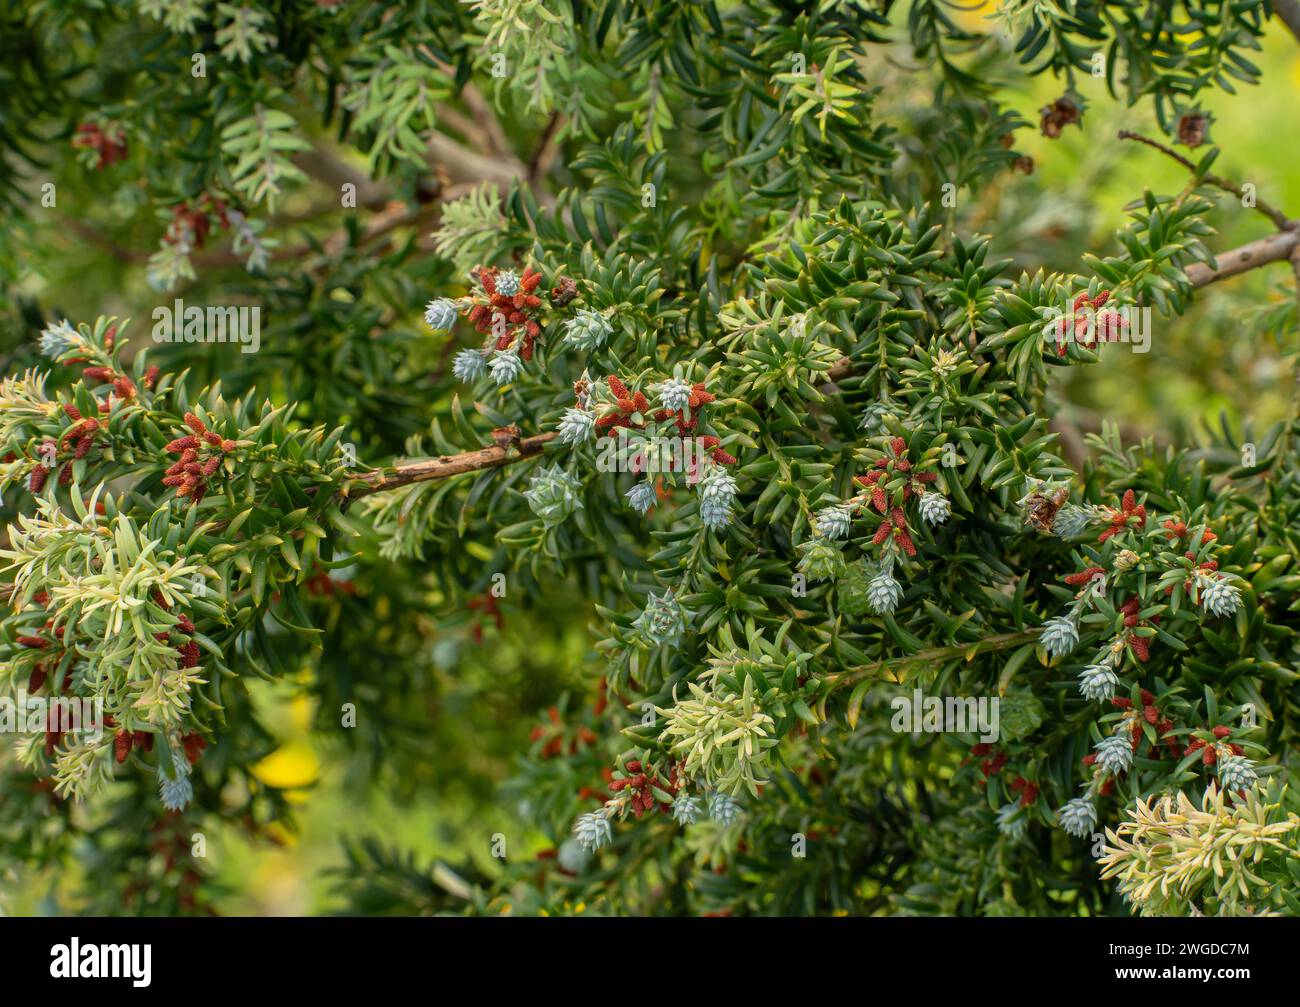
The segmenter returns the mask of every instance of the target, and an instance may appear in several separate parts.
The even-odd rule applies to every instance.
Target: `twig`
[[[1188,266],[1186,273],[1194,288],[1201,288],[1222,279],[1228,278],[1267,264],[1288,259],[1296,248],[1300,246],[1300,229],[1280,232],[1217,255],[1218,268],[1213,269],[1203,263],[1194,263]]]
[[[488,155],[500,159],[517,161],[511,144],[491,104],[473,83],[465,83],[458,96],[464,102],[475,122],[473,141]],[[426,44],[422,44],[416,49],[452,79],[456,77],[456,69],[437,57]]]
[[[372,179],[365,174],[350,166],[332,152],[315,143],[310,150],[298,152],[291,157],[292,162],[309,175],[334,190],[337,208],[337,194],[343,184],[350,183],[356,186],[357,206],[373,210],[382,208],[393,198],[388,186]]]
[[[408,224],[421,230],[440,213],[440,208],[432,206],[409,207],[401,203],[393,203],[370,219],[358,240],[358,246],[367,245]],[[200,269],[225,267],[243,264],[245,257],[230,250],[220,250],[193,257],[193,264]],[[314,252],[315,246],[302,243],[275,249],[270,255],[271,261],[293,261],[309,256]],[[328,255],[335,255],[345,247],[348,237],[347,229],[340,229],[327,236],[322,243]],[[309,272],[317,268],[318,262],[304,267]]]
[[[360,489],[346,492],[347,499],[354,500],[372,493],[389,490],[413,483],[441,479],[484,469],[497,467],[540,454],[546,444],[558,437],[558,432],[552,431],[517,440],[512,444],[496,445],[448,456],[444,456],[386,470],[377,470],[358,477],[364,485]]]
[[[384,193],[384,186],[362,176],[354,176],[346,166],[318,147],[317,156],[303,162],[302,168],[329,186],[352,180],[358,185],[358,206],[377,211],[368,221],[358,243],[367,244],[405,225],[422,227],[436,217],[440,209],[428,205],[409,207],[399,202],[375,202]],[[81,219],[64,214],[60,219],[78,237],[101,248],[117,261],[130,264],[147,261],[150,253],[142,250],[125,248]],[[228,248],[193,254],[192,263],[198,270],[242,265],[247,257]],[[295,261],[310,255],[316,246],[305,243],[279,247],[269,254],[270,261]],[[347,242],[347,229],[340,229],[325,237],[323,243],[329,254],[336,254]],[[431,202],[442,195],[436,186],[422,186],[421,196]]]
[[[1195,164],[1182,155],[1161,143],[1145,136],[1128,130],[1119,130],[1118,137],[1122,140],[1134,140],[1161,152],[1194,173],[1196,169]],[[1297,223],[1263,200],[1256,197],[1254,208],[1269,218],[1279,229],[1286,230],[1296,227]],[[1241,186],[1230,180],[1211,173],[1207,173],[1200,177],[1203,181],[1243,199],[1244,195]]]
[[[493,148],[485,130],[469,116],[450,106],[440,105],[437,111],[437,120],[457,133],[474,145],[475,149],[486,156],[494,156]]]
[[[1298,356],[1293,366],[1294,374],[1294,384],[1292,400],[1292,421],[1288,430],[1294,430],[1300,416],[1300,356]],[[1298,244],[1292,250],[1289,256],[1296,284],[1295,295],[1296,299],[1297,325],[1300,326],[1300,244]]]
[[[1300,229],[1290,229],[1246,244],[1217,255],[1218,269],[1213,269],[1201,263],[1191,263],[1186,272],[1192,287],[1198,289],[1258,267],[1290,258],[1294,250],[1300,249]],[[856,369],[852,359],[843,356],[825,372],[826,383],[831,383],[853,376]]]
[[[918,663],[934,663],[956,658],[972,659],[978,653],[1006,650],[1037,639],[1041,632],[1041,627],[1027,630],[996,635],[963,644],[925,649],[912,654],[880,661],[873,665],[860,667],[829,676],[831,691],[877,675],[882,671]]]
[[[60,219],[64,225],[79,237],[105,251],[111,258],[124,263],[144,262],[148,257],[148,253],[123,247],[110,238],[77,217],[61,214]]]
[[[491,104],[472,83],[467,83],[460,95],[473,116],[475,116],[486,131],[490,147],[494,155],[499,158],[517,160],[510,142]]]
[[[452,182],[471,181],[475,182],[488,181],[502,188],[508,187],[511,182],[525,177],[527,169],[518,159],[486,156],[465,148],[446,135],[435,132],[430,135],[428,142],[428,156],[432,161],[445,167]]]
[[[846,356],[841,358],[825,372],[826,383],[829,384],[854,375],[856,369],[851,359]]]
[[[558,151],[557,138],[565,120],[561,113],[555,112],[550,117],[533,154],[529,161],[527,176],[528,181],[533,184],[547,175]]]

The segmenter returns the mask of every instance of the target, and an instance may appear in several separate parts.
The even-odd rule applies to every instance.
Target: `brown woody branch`
[[[370,210],[380,209],[392,199],[393,195],[388,185],[373,179],[355,169],[330,150],[317,142],[308,150],[299,152],[290,157],[293,163],[311,177],[321,182],[336,194],[348,183],[355,185],[357,205]],[[338,205],[337,194],[330,205],[330,209],[336,209]]]
[[[1288,260],[1295,249],[1300,246],[1300,229],[1291,229],[1278,232],[1216,256],[1218,268],[1213,268],[1201,263],[1194,263],[1187,268],[1187,275],[1194,288],[1201,288],[1222,279],[1228,278],[1270,263]]]
[[[428,158],[431,162],[444,168],[452,183],[470,182],[477,184],[486,181],[504,190],[513,182],[525,178],[528,168],[515,157],[506,158],[481,154],[463,146],[448,136],[435,131],[429,134],[427,145]]]
[[[380,491],[390,490],[413,483],[442,479],[470,472],[503,466],[541,453],[546,444],[558,437],[558,432],[548,432],[519,439],[517,428],[512,435],[502,439],[494,445],[453,455],[446,455],[387,470],[376,470],[359,477],[363,487],[349,491],[345,495],[352,500]]]
[[[1141,134],[1126,130],[1119,130],[1118,139],[1136,141],[1159,151],[1177,162],[1188,170],[1195,173],[1196,165],[1185,157],[1167,146]],[[1285,230],[1294,228],[1297,222],[1291,220],[1283,213],[1263,200],[1256,197],[1253,207],[1268,218],[1280,229]],[[1216,174],[1207,173],[1199,177],[1202,181],[1244,200],[1245,196],[1243,189],[1239,184]]]
[[[530,184],[535,184],[549,173],[559,149],[558,137],[565,120],[561,113],[555,112],[550,118],[529,161],[527,177]]]
[[[1300,320],[1300,243],[1298,243],[1290,250],[1289,257],[1296,282],[1296,288],[1295,295],[1297,300],[1298,318]]]

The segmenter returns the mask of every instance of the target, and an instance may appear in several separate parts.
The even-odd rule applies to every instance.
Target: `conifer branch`
[[[537,455],[558,434],[549,432],[522,439],[516,452],[497,446],[473,450],[388,470],[369,473],[363,478],[369,485],[360,492],[351,494],[353,498],[396,488],[411,483],[441,479],[483,469],[502,466]],[[1192,288],[1199,288],[1274,262],[1289,260],[1295,251],[1300,251],[1300,229],[1288,229],[1217,255],[1218,267],[1213,269],[1201,263],[1193,263],[1186,269]],[[822,389],[854,375],[857,368],[848,356],[839,359],[826,372]]]
[[[147,313],[157,299],[92,268],[108,256],[146,264],[150,286],[210,304],[173,322],[174,345],[155,363],[114,318],[42,321],[41,361],[0,380],[0,607],[0,694],[101,703],[100,731],[40,721],[0,748],[0,876],[36,855],[53,871],[85,851],[101,868],[79,903],[96,914],[201,912],[219,894],[190,838],[216,818],[270,839],[299,780],[262,773],[269,738],[250,677],[286,681],[315,703],[314,733],[355,728],[346,751],[416,794],[444,774],[522,754],[507,791],[513,825],[554,847],[510,857],[493,834],[494,867],[425,865],[380,841],[350,842],[340,893],[351,912],[774,914],[1104,915],[1119,904],[1099,882],[1090,837],[1116,823],[1106,865],[1130,903],[1181,868],[1151,848],[1149,821],[1210,783],[1220,805],[1193,809],[1215,835],[1264,827],[1294,838],[1300,806],[1280,788],[1297,735],[1286,697],[1299,656],[1292,618],[1300,421],[1214,434],[1197,450],[1124,426],[1125,404],[1185,362],[1195,387],[1233,364],[1217,343],[1097,388],[1096,414],[1053,395],[1053,380],[1125,334],[1145,352],[1150,311],[1174,319],[1211,283],[1278,261],[1300,273],[1300,224],[1211,169],[1204,98],[1225,65],[1250,85],[1270,6],[1247,3],[1229,23],[1212,3],[1111,5],[1101,22],[1047,3],[1007,21],[1021,41],[996,52],[919,0],[907,25],[825,4],[792,35],[784,4],[672,5],[665,16],[628,1],[394,4],[360,19],[303,6],[143,2],[69,36],[64,10],[98,6],[71,0],[14,18],[11,77],[40,87],[0,87],[0,119],[32,125],[17,158],[0,158],[0,204],[31,190],[27,159],[64,185],[102,178],[58,207],[96,207],[59,230],[57,208],[7,258],[78,241],[34,302],[8,297],[20,332],[61,301],[109,295]],[[1033,162],[1013,147],[1025,122],[996,84],[1010,64],[1071,80],[1092,51],[1128,53],[1110,69],[1115,96],[1149,105],[1183,143],[1122,133],[1180,163],[1182,184],[1134,203],[1111,255],[1082,255],[1077,228],[1025,213],[1053,183],[1002,184]],[[1288,885],[1296,860],[1266,856],[1143,909],[1176,914],[1300,911]],[[584,651],[591,702],[544,673],[483,707],[480,669],[532,672]],[[1212,257],[1214,186],[1269,220],[1268,237]],[[898,729],[890,712],[900,683],[980,715]],[[150,54],[203,52],[220,47],[221,87],[180,81]],[[942,81],[867,74],[864,64],[895,49],[938,56]],[[987,208],[990,238],[923,195],[944,177]],[[1073,86],[1041,113],[1049,139],[1090,113]],[[1038,261],[1080,265],[1022,271],[993,252],[1039,237]],[[931,82],[936,113],[914,130],[898,102]],[[1261,333],[1292,324],[1290,298],[1257,313]],[[561,691],[520,753],[519,720]],[[487,414],[467,421],[448,388],[453,376]],[[131,238],[149,215],[166,222],[152,253]],[[266,347],[242,314],[247,299],[273,321]],[[979,736],[973,744],[917,744],[915,730]],[[470,732],[444,729],[454,711],[487,712]],[[1250,388],[1232,388],[1239,414],[1250,417]],[[826,722],[831,697],[850,730]]]

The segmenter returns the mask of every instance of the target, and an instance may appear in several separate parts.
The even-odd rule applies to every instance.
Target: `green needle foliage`
[[[1000,3],[987,22],[944,0],[696,3],[629,0],[100,4],[35,2],[6,20],[0,74],[0,195],[13,211],[1,259],[7,374],[1,387],[0,695],[16,703],[65,697],[92,703],[100,729],[43,722],[0,750],[0,867],[16,876],[83,857],[93,866],[69,905],[95,912],[178,913],[220,908],[226,895],[193,834],[242,832],[260,842],[293,827],[290,799],[259,766],[275,748],[259,678],[313,698],[317,729],[351,793],[458,794],[493,810],[444,863],[377,841],[385,827],[358,815],[333,882],[340,906],[361,913],[911,914],[1300,913],[1295,783],[1300,415],[1244,443],[1228,428],[1209,452],[1124,437],[1109,423],[1072,459],[1060,440],[1058,382],[1175,336],[1209,283],[1244,269],[1214,237],[1225,214],[1261,211],[1275,226],[1244,268],[1285,260],[1297,247],[1295,222],[1211,171],[1218,148],[1190,152],[1184,188],[1162,194],[1133,183],[1127,221],[1105,248],[1071,247],[1068,268],[1021,267],[972,221],[971,207],[1033,163],[1017,150],[1013,89],[1044,73],[1064,88],[1037,125],[1047,137],[1106,108],[1082,99],[1082,78],[1103,78],[1108,102],[1154,108],[1168,145],[1204,146],[1203,91],[1269,83],[1250,60],[1271,14],[1267,3]],[[214,338],[214,306],[260,308],[258,340]],[[52,213],[80,239],[75,249],[49,248]],[[1266,328],[1295,334],[1295,318],[1275,309]]]

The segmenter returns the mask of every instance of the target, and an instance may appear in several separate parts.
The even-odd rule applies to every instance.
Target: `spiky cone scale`
[[[582,352],[591,352],[603,346],[612,332],[612,327],[608,319],[600,312],[588,309],[578,309],[572,318],[568,319],[563,326],[564,343]]]
[[[523,494],[530,508],[549,527],[563,523],[575,510],[585,507],[581,497],[582,485],[575,476],[558,466],[551,466],[538,471],[530,480],[530,488]]]
[[[881,570],[870,581],[867,588],[867,599],[872,609],[879,614],[889,614],[894,612],[903,595],[902,586],[889,571]]]
[[[1119,683],[1118,677],[1109,664],[1101,663],[1088,666],[1079,674],[1079,690],[1085,699],[1096,702],[1103,702],[1112,698]]]
[[[484,375],[487,371],[487,360],[481,351],[472,349],[464,349],[459,351],[453,361],[453,374],[459,380],[465,383],[472,383]]]
[[[658,494],[653,483],[642,481],[634,484],[625,494],[629,506],[640,514],[645,516],[657,502]]]
[[[593,439],[595,435],[595,417],[589,410],[574,408],[568,408],[564,413],[558,428],[559,439],[561,443],[572,445],[579,445]]]
[[[1078,627],[1073,618],[1066,616],[1059,616],[1048,620],[1043,626],[1040,638],[1040,644],[1051,657],[1059,657],[1067,655],[1073,651],[1079,642]]]
[[[734,478],[722,468],[714,467],[699,483],[700,512],[701,521],[705,527],[715,531],[723,528],[732,521],[732,508],[738,487]]]
[[[1098,820],[1096,808],[1092,801],[1085,798],[1074,798],[1057,810],[1057,821],[1061,828],[1070,835],[1076,838],[1089,838],[1096,828]]]
[[[1129,738],[1121,735],[1110,735],[1099,742],[1095,749],[1097,767],[1112,776],[1118,776],[1128,771],[1132,765],[1133,755],[1133,745]]]
[[[427,325],[434,331],[450,331],[454,326],[459,316],[459,308],[455,301],[448,298],[438,298],[429,302],[425,309],[424,319]]]
[[[1217,773],[1220,784],[1225,791],[1232,793],[1240,793],[1253,787],[1259,779],[1253,761],[1240,755],[1231,754],[1218,759]]]
[[[715,790],[708,795],[708,811],[711,818],[720,825],[727,826],[737,822],[743,810],[739,802],[729,795]]]
[[[834,505],[823,508],[815,514],[815,527],[817,534],[833,539],[842,539],[847,537],[850,530],[852,517],[850,509],[843,505]]]
[[[588,853],[593,853],[610,844],[612,840],[612,828],[604,810],[585,813],[579,817],[574,826],[573,833],[575,841]]]
[[[650,592],[643,610],[633,625],[651,645],[660,646],[674,641],[686,630],[685,614],[673,591],[669,590],[660,595]]]

